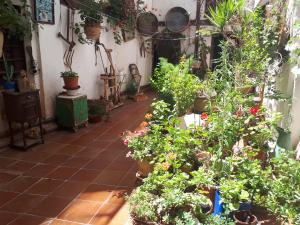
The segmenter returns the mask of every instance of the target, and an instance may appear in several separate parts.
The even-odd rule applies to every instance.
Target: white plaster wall
[[[44,87],[45,101],[45,112],[46,118],[53,118],[55,107],[55,98],[63,89],[63,81],[59,73],[67,69],[63,63],[63,55],[68,46],[63,40],[57,37],[58,32],[61,31],[66,37],[66,22],[67,8],[59,5],[59,0],[55,0],[55,19],[56,23],[53,25],[44,25],[40,26],[38,31],[39,35],[40,55],[41,60],[40,65],[42,77],[42,82]],[[100,74],[104,72],[99,53],[97,53],[97,65],[95,65],[96,60],[94,46],[90,45],[77,43],[74,48],[75,52],[74,56],[72,69],[80,74],[79,83],[81,87],[81,92],[87,94],[88,98],[94,99],[99,98],[103,91],[102,84],[100,78]],[[152,60],[152,56],[148,54],[146,58],[140,58],[139,53],[139,41],[135,39],[120,45],[115,44],[112,33],[103,29],[101,34],[100,41],[109,49],[113,49],[113,61],[117,72],[124,71],[128,75],[128,66],[131,62],[137,64],[141,74],[143,74],[142,85],[147,85],[151,76]],[[101,48],[102,56],[104,61],[105,67],[109,66],[105,52]],[[60,23],[60,11],[62,20]],[[75,20],[79,20],[78,15]],[[77,41],[76,35],[75,40]]]
[[[60,5],[60,0],[55,0],[55,25],[50,25],[44,24],[39,26],[33,37],[31,44],[33,48],[33,55],[38,65],[38,72],[34,77],[37,88],[41,89],[41,100],[46,120],[54,118],[55,106],[55,99],[58,94],[63,91],[63,81],[59,73],[67,69],[63,63],[63,55],[68,46],[63,40],[57,37],[58,32],[62,32],[66,37],[66,22],[67,8]],[[121,45],[115,44],[112,32],[103,29],[101,34],[100,41],[108,48],[113,50],[112,54],[114,65],[118,73],[123,73],[128,74],[128,64],[136,63],[142,76],[142,85],[148,84],[152,74],[152,55],[147,53],[145,58],[140,56],[140,37],[136,31],[136,38]],[[83,45],[78,42],[74,48],[75,52],[73,60],[73,70],[77,72],[80,76],[79,81],[82,93],[87,94],[88,98],[94,99],[99,98],[103,91],[100,75],[103,71],[99,53],[97,63],[95,67],[95,53],[93,45]],[[190,19],[194,21],[196,14],[196,0],[145,0],[145,5],[147,5],[147,11],[151,11],[158,16],[159,21],[163,21],[167,12],[173,7],[180,6],[186,9],[190,14]],[[182,47],[188,54],[192,54],[194,50],[194,39],[189,39],[182,42]],[[0,113],[0,133],[7,130],[6,122]],[[187,36],[195,36],[195,27],[190,27],[183,33]],[[101,50],[105,66],[109,66],[106,55],[102,49]],[[75,19],[79,21],[78,14]],[[28,0],[29,5],[32,2]],[[74,38],[77,41],[76,35]]]

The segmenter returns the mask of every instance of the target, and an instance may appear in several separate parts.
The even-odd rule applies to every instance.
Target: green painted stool
[[[71,128],[75,132],[77,131],[80,126],[88,127],[88,113],[87,96],[85,95],[70,96],[64,95],[59,95],[56,99],[56,117],[58,125],[58,126],[66,128]]]

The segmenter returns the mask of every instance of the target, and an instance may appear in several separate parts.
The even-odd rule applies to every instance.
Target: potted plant
[[[155,205],[155,201],[157,198],[155,195],[145,191],[139,188],[137,188],[137,189],[133,191],[128,200],[130,207],[130,215],[133,221],[133,225],[141,225],[139,224],[147,225],[154,224],[158,221],[158,217],[156,209],[157,209],[157,202]]]
[[[103,5],[102,1],[90,0],[84,0],[81,5],[82,5],[79,12],[80,16],[80,17],[83,22],[79,24],[77,22],[75,25],[75,32],[78,36],[79,42],[82,43],[88,43],[89,41],[90,40],[95,41],[99,40],[101,32],[101,26],[100,26],[103,21],[102,10],[103,12]],[[85,38],[84,37],[81,31],[81,27],[83,27]]]
[[[88,106],[89,122],[94,123],[102,122],[101,121],[103,116],[107,114],[106,110],[106,106],[99,100],[89,100],[88,102]]]
[[[64,87],[65,89],[70,90],[74,90],[78,89],[79,86],[78,83],[79,78],[78,73],[75,72],[71,70],[69,71],[67,71],[61,72],[61,77],[63,78],[65,86]]]
[[[17,7],[12,3],[15,1],[1,1],[0,4],[0,29],[5,31],[9,36],[13,36],[22,39],[25,37],[30,39],[32,35],[31,33],[32,31],[32,24],[36,26],[36,22],[32,19],[30,11],[26,1],[19,1],[23,4],[20,6],[20,10],[22,13],[19,12],[18,7]]]
[[[258,220],[256,216],[251,214],[249,211],[238,211],[234,212],[233,216],[236,225],[256,225],[258,224]]]
[[[3,85],[3,88],[7,91],[15,91],[15,87],[16,87],[15,81],[13,81],[14,70],[14,66],[8,63],[3,54],[3,60],[4,64],[5,74],[3,77],[3,78],[5,81]]]

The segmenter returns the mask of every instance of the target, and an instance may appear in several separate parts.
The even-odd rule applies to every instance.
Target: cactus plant
[[[5,58],[3,54],[3,59],[5,71],[5,76],[4,74],[3,78],[6,82],[11,83],[13,78],[14,70],[14,66],[8,63]]]

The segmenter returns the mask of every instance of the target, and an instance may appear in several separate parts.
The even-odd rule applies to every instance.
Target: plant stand
[[[88,113],[87,96],[85,95],[70,96],[62,95],[58,95],[56,101],[56,116],[57,122],[60,127],[69,128],[70,128],[75,132],[82,126],[87,127],[88,125]]]

